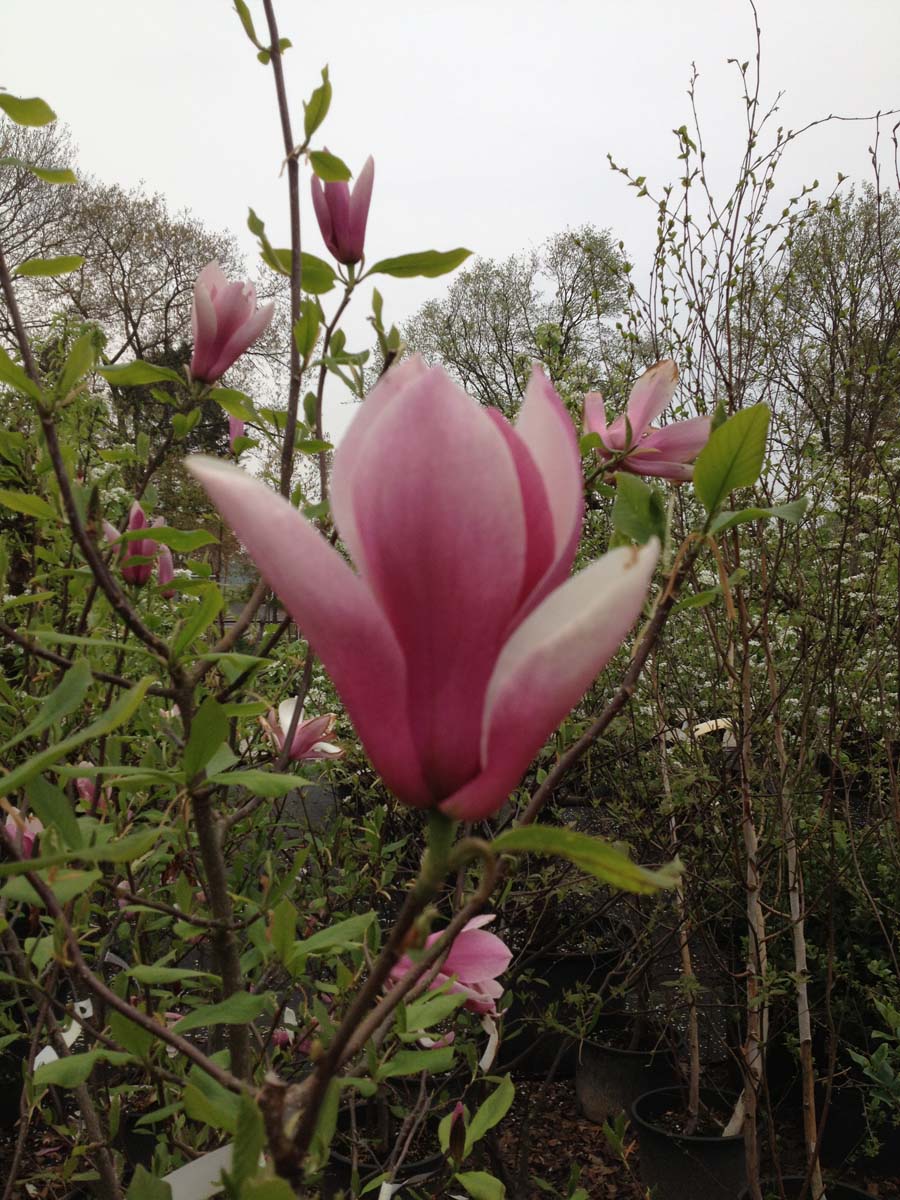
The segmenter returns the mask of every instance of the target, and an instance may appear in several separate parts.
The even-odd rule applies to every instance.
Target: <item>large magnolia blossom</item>
[[[549,735],[621,644],[641,610],[659,550],[656,542],[639,549],[617,548],[569,579],[582,523],[583,485],[577,439],[563,404],[540,370],[535,367],[516,425],[469,399],[441,369],[429,369],[416,357],[390,370],[369,395],[335,452],[331,489],[333,519],[356,570],[285,499],[234,466],[198,456],[188,463],[327,668],[374,765],[395,795],[410,806],[439,807],[458,819],[478,819],[499,809]]]
[[[213,384],[260,337],[271,321],[274,311],[273,301],[257,309],[255,287],[248,281],[229,281],[217,262],[213,261],[203,268],[195,281],[192,314],[194,346],[190,368],[192,379]]]
[[[482,929],[495,919],[494,914],[484,914],[469,921],[455,938],[439,972],[429,985],[430,990],[442,989],[466,996],[464,1008],[479,1014],[497,1015],[496,1003],[502,996],[504,990],[499,978],[511,961],[512,953],[507,945],[497,936]],[[391,978],[399,982],[414,966],[409,956],[403,955],[391,970]],[[426,949],[442,936],[440,931],[427,936],[425,945]]]
[[[709,417],[699,417],[676,422],[660,428],[652,424],[670,403],[678,381],[677,366],[672,360],[656,363],[635,382],[625,412],[607,425],[604,401],[601,393],[590,393],[585,398],[585,428],[587,432],[596,432],[602,439],[603,447],[597,450],[601,459],[610,460],[628,450],[616,468],[638,474],[685,481],[693,478],[692,463],[709,439],[711,426]],[[629,444],[627,424],[631,426],[631,440]]]

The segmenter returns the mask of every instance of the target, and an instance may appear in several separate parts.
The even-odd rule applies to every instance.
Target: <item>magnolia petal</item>
[[[649,368],[636,382],[631,392],[627,406],[627,415],[631,426],[633,439],[637,441],[652,422],[660,415],[670,402],[678,382],[678,371],[675,362],[671,360],[664,360]]]
[[[236,328],[222,348],[210,371],[212,378],[219,378],[261,335],[271,322],[274,312],[274,301],[248,314],[243,323]]]
[[[587,393],[584,398],[584,426],[586,432],[599,434],[602,440],[606,442],[607,425],[604,399],[602,393]]]
[[[453,943],[442,968],[446,974],[456,975],[462,983],[470,985],[492,981],[508,967],[513,953],[499,937],[482,929],[469,929],[460,932]]]
[[[678,462],[669,462],[649,455],[645,458],[638,455],[631,455],[621,464],[621,468],[631,473],[658,478],[664,478],[676,481],[690,481],[693,477],[693,466]]]
[[[406,705],[424,774],[439,801],[478,771],[482,697],[520,595],[527,543],[521,488],[510,451],[491,418],[439,369],[432,369],[395,396],[372,427],[356,460],[351,499],[363,554],[358,566],[394,630],[408,670]]]
[[[578,441],[572,421],[556,391],[539,366],[535,364],[514,429],[531,454],[544,482],[553,523],[555,550],[554,561],[538,588],[531,596],[529,608],[536,606],[545,594],[568,576],[574,559],[580,534],[584,508],[583,479]]]
[[[353,487],[360,455],[377,422],[395,399],[407,388],[415,384],[429,370],[419,355],[414,356],[391,368],[379,381],[360,406],[352,422],[335,450],[331,482],[331,505],[333,517],[342,540],[359,569],[363,570],[364,554],[357,526],[353,503]]]
[[[541,746],[621,645],[641,611],[659,552],[659,543],[655,539],[640,549],[621,547],[610,552],[559,587],[517,628],[501,653],[487,690],[482,747],[482,772],[440,806],[444,811],[461,820],[480,819],[495,810],[513,789]]]
[[[687,463],[692,461],[704,447],[709,439],[711,428],[711,419],[707,417],[698,417],[672,423],[648,433],[636,448],[635,453],[640,454],[647,449],[658,451],[661,459],[671,462]]]
[[[415,806],[429,805],[432,797],[423,779],[412,740],[405,702],[407,683],[403,659],[395,637],[367,587],[319,533],[284,498],[233,465],[203,456],[188,458],[186,466],[201,483],[323,661],[377,770],[400,799]]]
[[[374,159],[369,156],[359,174],[351,194],[349,218],[350,230],[350,248],[356,261],[363,257],[367,221],[374,181]]]
[[[209,289],[202,281],[204,274],[209,270],[209,266],[201,272],[194,289],[194,299],[192,307],[192,328],[194,348],[191,364],[191,373],[199,378],[203,378],[212,364],[211,354],[215,344],[217,328],[217,320],[215,308]]]

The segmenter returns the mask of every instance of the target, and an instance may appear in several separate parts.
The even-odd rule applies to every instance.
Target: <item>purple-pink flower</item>
[[[190,370],[193,379],[209,383],[217,381],[267,328],[273,316],[274,302],[257,309],[255,287],[248,281],[229,282],[218,263],[214,261],[202,269],[195,283],[192,316],[194,347]]]
[[[123,556],[122,575],[127,583],[139,586],[145,585],[151,577],[158,548],[157,542],[148,537],[126,542],[122,552]],[[150,528],[141,505],[135,500],[130,511],[127,531],[136,531]],[[145,558],[146,562],[133,562],[133,558]]]
[[[33,854],[35,841],[44,828],[42,822],[36,817],[24,818],[17,808],[7,815],[4,827],[5,835],[17,849],[22,858],[30,858]]]
[[[443,988],[466,997],[464,1007],[470,1011],[495,1017],[497,1013],[496,1003],[502,996],[504,989],[498,978],[509,965],[513,953],[501,939],[482,928],[495,919],[494,914],[485,914],[469,921],[455,938],[440,971],[429,985],[430,991]],[[402,956],[392,970],[390,975],[395,982],[402,979],[414,966],[409,956]],[[426,949],[439,939],[441,932],[428,935],[425,945]]]
[[[229,415],[229,446],[232,454],[235,454],[235,439],[245,436],[245,423],[242,419]]]
[[[302,707],[289,754],[292,761],[329,759],[340,758],[345,752],[338,744],[326,740],[332,732],[336,719],[335,713],[304,720]],[[270,710],[263,724],[272,737],[279,751],[283,749],[285,737],[291,722],[299,698],[291,698],[281,703],[276,711]]]
[[[331,494],[334,521],[357,571],[290,503],[260,482],[224,461],[196,456],[188,463],[327,668],[375,768],[401,802],[420,807],[439,807],[458,819],[478,819],[498,810],[548,737],[622,643],[641,610],[659,550],[655,541],[639,549],[619,547],[568,579],[581,531],[583,482],[576,434],[561,399],[536,367],[515,426],[467,397],[445,373],[414,358],[390,370],[367,398],[335,452]]]
[[[676,422],[661,428],[652,424],[670,403],[678,381],[678,370],[673,360],[656,363],[638,379],[631,392],[626,411],[607,426],[603,396],[598,392],[585,396],[585,430],[600,434],[604,446],[596,451],[602,460],[610,461],[628,451],[615,468],[637,474],[685,481],[693,478],[692,463],[709,439],[711,427],[710,417],[699,417]],[[626,417],[631,429],[631,439],[629,444]]]
[[[347,265],[358,263],[363,258],[367,221],[374,178],[374,161],[370,155],[361,171],[352,190],[345,181],[323,183],[314,175],[311,181],[313,205],[323,240],[328,250],[337,261]]]
[[[173,556],[169,547],[164,544],[159,547],[157,563],[157,582],[164,598],[171,599],[175,594],[175,589],[169,586],[174,581],[175,577]]]

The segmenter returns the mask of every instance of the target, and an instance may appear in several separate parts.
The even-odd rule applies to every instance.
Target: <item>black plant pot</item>
[[[352,1160],[337,1151],[332,1151],[329,1162],[319,1183],[319,1200],[334,1200],[338,1197],[348,1198],[363,1193],[366,1185],[384,1172],[384,1165],[362,1159],[357,1164],[359,1183],[359,1192],[352,1192]],[[426,1186],[428,1181],[438,1174],[445,1161],[442,1154],[438,1153],[422,1160],[404,1163],[397,1173],[393,1183]],[[377,1194],[374,1189],[370,1194]]]
[[[579,1111],[590,1121],[600,1125],[622,1111],[628,1112],[636,1099],[645,1092],[677,1085],[679,1078],[674,1059],[669,1050],[663,1047],[648,1047],[629,1049],[607,1042],[601,1032],[598,1040],[583,1043],[578,1049],[575,1077],[575,1088]],[[610,1032],[608,1020],[603,1022],[604,1032]]]
[[[860,1197],[872,1200],[871,1194],[847,1184],[837,1183],[826,1183],[825,1188],[826,1200],[853,1200]],[[808,1187],[804,1192],[805,1176],[784,1176],[783,1181],[783,1194],[787,1200],[795,1200],[803,1194],[805,1200],[810,1200],[812,1194]],[[775,1180],[762,1180],[762,1193],[765,1200],[770,1197],[779,1200],[782,1194]],[[738,1200],[750,1200],[750,1191],[746,1188],[738,1195]]]
[[[21,1039],[6,1047],[0,1054],[0,1131],[13,1129],[20,1116],[20,1103],[23,1086],[22,1065],[27,1056],[28,1048],[27,1040]]]
[[[638,1131],[641,1176],[645,1185],[652,1190],[654,1200],[733,1200],[746,1184],[744,1145],[742,1136],[690,1136],[667,1129],[660,1120],[668,1111],[683,1110],[683,1092],[677,1088],[662,1088],[642,1094],[632,1105],[632,1117]],[[713,1093],[704,1092],[701,1097],[704,1104],[714,1106],[723,1099]],[[728,1098],[729,1106],[734,1098]]]
[[[516,980],[512,986],[512,1000],[503,1017],[504,1032],[499,1059],[500,1067],[511,1067],[515,1075],[525,1078],[546,1078],[553,1068],[555,1079],[572,1078],[575,1073],[578,1043],[576,1039],[555,1031],[542,1029],[542,1022],[549,1008],[555,1007],[557,1017],[565,1024],[568,1014],[565,996],[582,985],[600,995],[607,981],[612,982],[621,959],[621,951],[608,951],[568,953],[537,957],[529,965],[530,978]]]

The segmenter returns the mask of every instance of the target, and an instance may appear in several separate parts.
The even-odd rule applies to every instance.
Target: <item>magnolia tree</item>
[[[7,1044],[20,1044],[25,1083],[7,1199],[28,1167],[29,1132],[43,1123],[66,1127],[71,1153],[63,1174],[110,1197],[315,1195],[337,1130],[407,1082],[407,1114],[386,1168],[370,1185],[391,1196],[415,1135],[432,1118],[440,1165],[420,1194],[502,1197],[506,1189],[480,1152],[483,1139],[507,1115],[515,1089],[494,1067],[510,949],[489,926],[500,894],[511,895],[522,855],[558,856],[604,887],[646,893],[677,885],[678,863],[638,866],[623,847],[540,820],[549,798],[627,704],[674,608],[682,583],[722,530],[767,517],[768,509],[728,507],[732,492],[754,484],[765,458],[768,415],[765,406],[662,424],[679,384],[676,363],[661,361],[636,379],[625,413],[609,414],[599,393],[589,395],[581,431],[540,366],[533,366],[515,422],[470,398],[441,370],[405,353],[374,288],[372,319],[384,368],[336,449],[325,440],[321,404],[329,377],[361,396],[366,353],[349,352],[339,322],[356,292],[375,276],[439,276],[462,263],[467,250],[367,257],[366,223],[376,175],[371,157],[357,176],[317,139],[332,96],[327,70],[304,106],[299,141],[281,69],[288,47],[265,0],[266,33],[257,33],[243,0],[235,0],[242,26],[273,76],[287,167],[291,246],[274,248],[252,208],[249,221],[267,268],[288,280],[290,295],[289,385],[283,409],[265,409],[225,380],[273,321],[273,307],[212,261],[194,283],[190,363],[183,371],[148,361],[104,362],[95,329],[86,328],[49,359],[29,336],[17,298],[17,279],[76,270],[79,260],[16,257],[0,246],[0,282],[16,344],[0,355],[8,427],[3,433],[5,547],[21,585],[3,604],[2,946]],[[83,444],[83,413],[142,387],[171,410],[172,456],[211,401],[228,414],[231,459],[263,443],[280,446],[275,470],[256,475],[225,457],[189,456],[186,464],[260,573],[242,609],[235,610],[207,530],[174,528],[158,510],[150,448]],[[531,762],[603,669],[615,660],[606,703],[532,788]],[[322,793],[311,783],[341,773],[341,798],[358,816],[331,829],[288,822],[284,806]],[[573,574],[587,494],[591,507],[608,506],[613,533],[607,550]],[[698,525],[672,545],[665,494],[644,476],[695,488]],[[14,124],[39,127],[55,120],[45,102],[0,93],[0,107]],[[6,168],[29,171],[48,188],[75,182],[66,168],[5,158]],[[119,1135],[137,1127],[156,1133],[149,1161],[134,1168]],[[301,215],[316,217],[331,262],[301,250]],[[252,621],[272,594],[283,615],[251,641]],[[385,804],[407,806],[400,839],[385,837]],[[305,455],[319,473],[314,497],[294,483]],[[121,487],[122,468],[143,470],[140,503]],[[311,170],[310,205],[302,201],[301,172]]]

